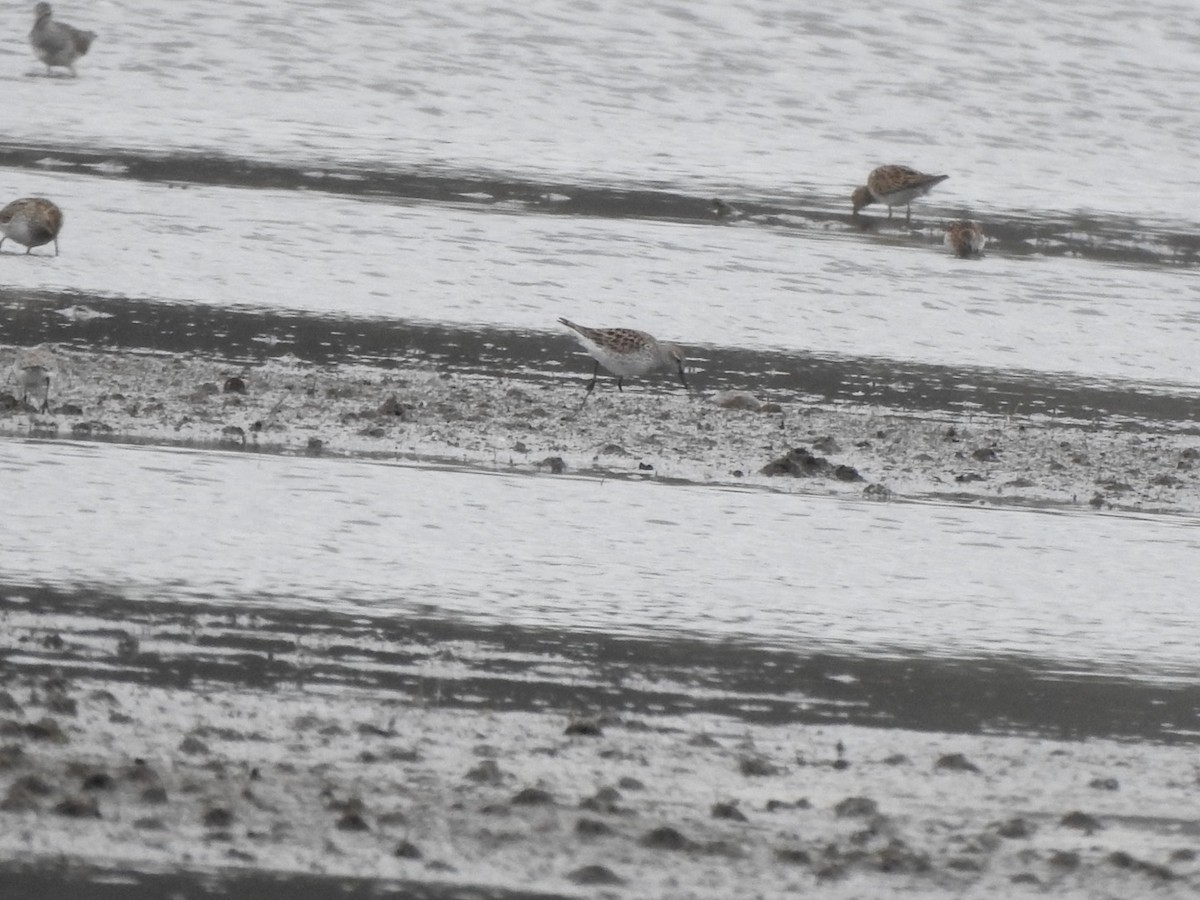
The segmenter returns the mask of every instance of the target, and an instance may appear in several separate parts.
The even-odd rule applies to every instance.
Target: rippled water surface
[[[1200,139],[1200,65],[1195,52],[1200,23],[1187,3],[1160,2],[1052,7],[1026,0],[998,6],[974,2],[867,2],[806,11],[785,0],[672,2],[387,3],[376,0],[227,5],[184,0],[157,8],[116,0],[59,13],[101,33],[76,82],[48,83],[25,76],[38,68],[21,42],[10,40],[4,50],[8,141],[84,141],[107,146],[194,150],[296,159],[365,160],[432,168],[518,170],[556,179],[700,186],[771,194],[821,186],[841,197],[876,163],[898,161],[953,174],[945,202],[971,209],[1087,209],[1192,221],[1200,185],[1190,150]]]
[[[278,605],[393,616],[436,610],[478,622],[629,635],[728,638],[791,651],[960,658],[1015,655],[1125,672],[1195,675],[1195,646],[1200,637],[1191,597],[1200,533],[1194,521],[843,501],[745,491],[581,479],[552,479],[390,465],[11,440],[0,445],[0,479],[34,488],[38,497],[9,518],[11,530],[0,551],[0,569],[23,583],[63,588],[99,587],[149,599]]]

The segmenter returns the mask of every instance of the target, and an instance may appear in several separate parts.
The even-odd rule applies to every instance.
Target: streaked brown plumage
[[[963,220],[946,225],[944,243],[953,250],[956,255],[963,258],[969,258],[980,253],[987,242],[987,238],[979,224],[973,221]]]
[[[578,325],[562,317],[558,322],[575,331],[581,344],[596,361],[592,378],[587,384],[584,401],[594,388],[601,366],[617,377],[618,389],[623,391],[623,378],[643,375],[660,368],[675,368],[684,387],[688,389],[684,369],[685,355],[683,350],[675,344],[659,341],[645,332],[624,328],[609,328],[597,329]]]
[[[56,204],[44,198],[23,198],[11,202],[0,210],[0,249],[4,241],[9,238],[27,247],[26,255],[35,247],[54,242],[56,257],[59,251],[57,239],[63,224],[63,214]]]
[[[911,201],[927,192],[934,186],[947,179],[949,175],[928,175],[906,166],[886,165],[874,169],[868,177],[867,184],[856,189],[851,196],[855,216],[861,208],[874,202],[885,203],[888,207],[888,218],[892,218],[892,207],[902,205],[906,206],[906,223],[911,223]]]

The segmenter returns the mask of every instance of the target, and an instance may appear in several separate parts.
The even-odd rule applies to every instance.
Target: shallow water
[[[398,465],[36,441],[0,443],[0,479],[37,497],[9,514],[0,567],[10,582],[74,589],[92,587],[145,599],[305,608],[401,617],[431,612],[463,621],[655,638],[725,639],[794,652],[842,655],[971,658],[1012,655],[1102,671],[1194,676],[1198,630],[1191,606],[1200,531],[1191,519],[995,510],[922,504],[883,504],[693,486],[496,474]]]
[[[229,7],[187,0],[150,12],[135,3],[112,1],[58,14],[100,34],[76,81],[28,77],[41,68],[15,39],[3,49],[9,140],[228,153],[269,158],[379,161],[428,169],[523,171],[555,179],[700,187],[706,193],[736,190],[771,195],[818,186],[844,196],[875,163],[898,161],[953,174],[953,202],[968,209],[1080,209],[1192,221],[1200,184],[1189,150],[1200,138],[1193,111],[1200,106],[1195,17],[1187,4],[1166,2],[1053,9],[1025,0],[998,9],[976,3],[878,2],[807,12],[783,0],[758,0],[733,7],[719,0],[598,3],[409,3],[401,10],[380,0]]]

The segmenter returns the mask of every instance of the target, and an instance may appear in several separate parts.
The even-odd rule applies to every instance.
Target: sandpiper
[[[964,258],[969,258],[980,253],[987,242],[987,238],[979,224],[968,220],[963,220],[952,223],[946,227],[944,239],[946,246],[952,249],[957,256]]]
[[[59,251],[57,237],[63,225],[63,214],[56,204],[43,198],[23,198],[11,202],[0,210],[0,249],[5,239],[10,238],[27,247],[26,255],[34,248],[53,241],[57,257]]]
[[[20,349],[12,365],[12,371],[22,392],[21,401],[23,405],[28,405],[29,396],[41,393],[42,403],[38,408],[38,412],[46,412],[49,407],[49,399],[51,372],[58,372],[60,368],[58,360],[46,345],[39,345],[34,347]]]
[[[76,76],[74,65],[75,60],[86,53],[96,36],[94,32],[81,30],[53,19],[50,3],[40,2],[34,7],[35,23],[29,35],[29,40],[37,56],[46,66],[48,75],[53,74],[52,67],[66,67],[72,76]]]
[[[684,371],[685,354],[678,345],[659,341],[649,334],[638,330],[622,328],[594,329],[578,325],[565,318],[559,318],[558,322],[575,331],[581,344],[596,361],[592,377],[585,388],[584,403],[595,387],[600,366],[617,377],[618,390],[623,391],[623,378],[643,375],[660,368],[675,368],[685,389],[689,390]]]
[[[853,211],[856,216],[861,208],[877,201],[888,205],[888,218],[892,218],[892,207],[906,205],[906,224],[911,224],[911,201],[926,193],[933,187],[948,178],[948,175],[928,175],[906,166],[886,165],[874,169],[868,177],[867,184],[856,189],[852,196]]]

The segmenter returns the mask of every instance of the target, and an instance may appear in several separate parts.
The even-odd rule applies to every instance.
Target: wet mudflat
[[[5,588],[5,680],[0,689],[0,763],[8,786],[0,804],[11,826],[1,839],[11,885],[57,892],[100,881],[102,897],[141,897],[173,885],[196,897],[257,887],[299,895],[511,897],[590,895],[598,889],[631,895],[722,897],[751,881],[764,897],[814,889],[834,898],[875,891],[927,897],[1045,892],[1084,898],[1106,890],[1188,897],[1200,873],[1196,858],[1194,733],[1114,741],[1100,720],[1071,724],[1053,710],[1112,704],[1122,691],[1020,676],[989,679],[900,661],[874,668],[842,659],[810,660],[807,673],[764,675],[768,658],[705,646],[658,647],[516,630],[500,634],[443,624],[201,608]],[[1195,690],[1143,684],[1130,706],[1157,707],[1163,716],[1195,717]],[[908,703],[872,695],[888,682],[907,682]],[[946,715],[922,721],[916,709],[934,696]],[[77,863],[56,863],[65,844],[76,848]],[[1024,714],[1010,699],[1023,693],[1031,701]],[[192,883],[186,872],[221,873]]]
[[[0,432],[19,437],[97,439],[207,448],[224,447],[288,454],[356,456],[456,463],[504,471],[589,473],[611,477],[656,477],[878,499],[937,498],[993,504],[1194,513],[1200,510],[1200,454],[1190,422],[1170,422],[1170,414],[1186,413],[1187,401],[1128,393],[1106,400],[1137,407],[1138,417],[1109,417],[1103,422],[1063,415],[966,412],[918,404],[790,401],[738,389],[685,391],[652,381],[621,394],[607,377],[585,402],[585,372],[576,379],[500,367],[462,371],[394,358],[372,365],[320,365],[289,356],[254,365],[206,355],[92,351],[58,345],[51,404],[46,411],[8,391],[0,401]],[[1081,399],[1066,393],[1049,401],[1063,406]],[[12,361],[14,351],[0,349],[0,362]],[[1168,411],[1167,422],[1153,420],[1158,408]]]

